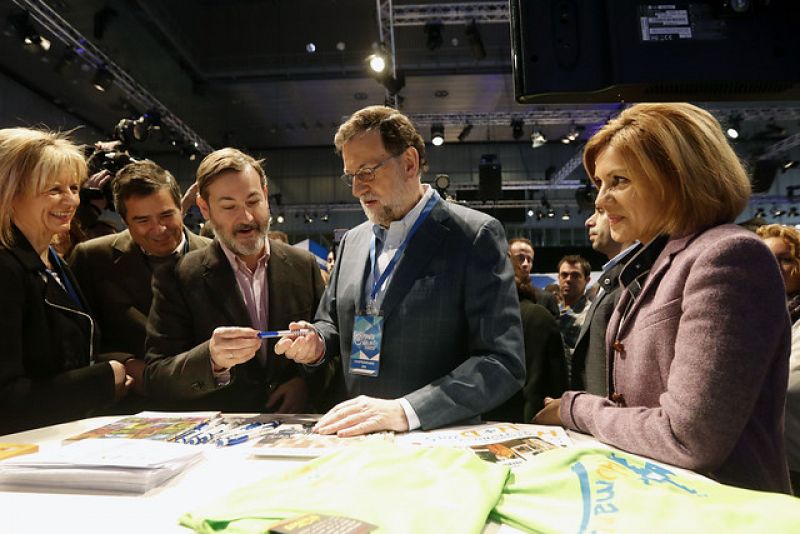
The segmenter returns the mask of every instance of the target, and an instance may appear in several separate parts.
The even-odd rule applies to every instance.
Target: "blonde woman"
[[[0,129],[0,293],[4,302],[0,315],[0,335],[4,346],[0,360],[0,435],[83,417],[121,397],[130,385],[124,366],[116,361],[95,364],[94,346],[95,326],[75,280],[65,263],[49,245],[55,235],[68,230],[79,202],[78,191],[87,171],[81,150],[61,135],[35,130],[21,129]]]
[[[590,434],[610,445],[708,475],[726,484],[755,489],[788,493],[790,489],[782,431],[790,342],[790,328],[781,276],[771,252],[755,234],[731,224],[747,205],[750,189],[746,174],[714,116],[696,106],[677,104],[635,104],[606,125],[585,146],[584,166],[599,191],[596,205],[607,212],[612,238],[618,242],[640,241],[642,249],[627,263],[620,274],[621,296],[607,327],[609,398],[572,390],[546,405],[534,421],[561,425]]]

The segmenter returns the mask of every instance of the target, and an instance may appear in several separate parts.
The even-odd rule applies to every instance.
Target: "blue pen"
[[[234,445],[246,442],[251,438],[258,437],[272,432],[275,428],[281,424],[279,420],[275,420],[264,423],[257,423],[258,426],[247,431],[239,433],[232,433],[221,437],[216,440],[216,446],[221,447]]]
[[[300,329],[296,330],[290,330],[268,331],[260,331],[257,336],[262,339],[283,337],[292,335],[297,336],[303,336],[308,334],[313,331],[310,329]]]

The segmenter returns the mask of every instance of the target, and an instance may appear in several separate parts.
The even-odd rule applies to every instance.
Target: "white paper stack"
[[[86,439],[59,448],[28,455],[16,457],[0,462],[0,485],[7,489],[15,487],[58,490],[66,489],[134,493],[143,493],[162,484],[204,456],[203,449],[183,444],[131,439]]]

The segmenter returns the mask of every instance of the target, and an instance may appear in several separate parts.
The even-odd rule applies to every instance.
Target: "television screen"
[[[512,55],[516,99],[521,103],[556,103],[699,100],[703,101],[800,99],[800,0],[701,0],[666,3],[638,0],[511,0]]]

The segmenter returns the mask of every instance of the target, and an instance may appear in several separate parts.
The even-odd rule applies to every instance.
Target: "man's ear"
[[[417,178],[420,174],[420,159],[419,154],[415,147],[408,147],[403,154],[402,161],[405,174],[407,178]]]
[[[200,210],[203,217],[206,221],[210,220],[210,212],[209,207],[207,203],[203,197],[198,193],[196,201],[197,206]]]

